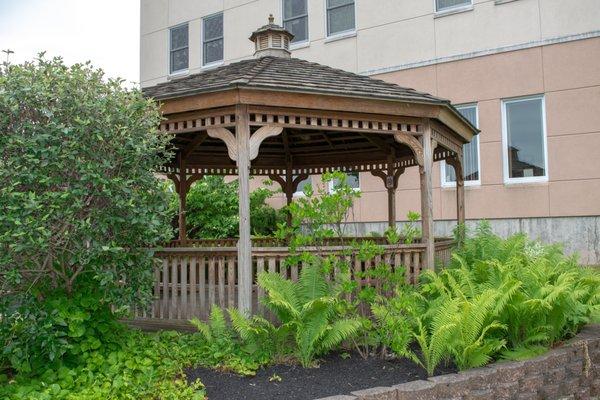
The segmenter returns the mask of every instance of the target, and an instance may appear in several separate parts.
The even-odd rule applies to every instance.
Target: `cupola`
[[[284,28],[274,23],[274,19],[273,14],[269,15],[268,24],[261,27],[252,33],[249,39],[255,43],[255,57],[259,58],[267,56],[287,58],[291,58],[291,54],[289,48],[290,43],[294,36]]]

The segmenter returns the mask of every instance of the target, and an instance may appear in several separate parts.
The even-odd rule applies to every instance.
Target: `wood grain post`
[[[424,261],[425,267],[429,269],[434,269],[435,253],[433,214],[433,191],[432,182],[433,154],[432,133],[429,120],[426,120],[423,125],[423,134],[421,138],[423,149],[423,166],[420,167],[421,212],[422,216],[422,231],[423,241],[426,246]]]
[[[179,229],[179,235],[178,237],[181,243],[183,243],[187,240],[186,223],[186,207],[187,183],[187,176],[185,168],[185,159],[181,153],[179,156],[179,175],[178,190],[177,190],[179,197],[179,217],[178,221]]]
[[[250,203],[249,182],[250,160],[250,132],[247,106],[239,104],[236,108],[236,130],[237,152],[237,164],[239,187],[239,229],[238,254],[238,283],[239,287],[238,296],[238,307],[240,311],[249,315],[252,313],[252,282],[253,284],[250,226]]]
[[[387,175],[385,180],[385,184],[387,189],[388,201],[388,226],[391,228],[395,228],[396,224],[396,207],[395,196],[396,188],[394,176],[394,165],[395,157],[393,153],[388,156],[387,167]]]
[[[456,194],[457,218],[457,223],[462,226],[465,222],[465,204],[464,181],[464,175],[461,155],[458,155],[445,161],[445,162],[454,168],[456,179],[456,186],[457,190]]]

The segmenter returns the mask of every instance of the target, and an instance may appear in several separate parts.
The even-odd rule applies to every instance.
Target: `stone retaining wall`
[[[499,400],[506,399],[529,400],[549,400],[566,399],[583,400],[600,399],[600,324],[584,328],[582,332],[562,347],[552,350],[542,356],[525,361],[515,362],[500,362],[487,366],[453,374],[439,376],[389,387],[378,387],[354,392],[350,395],[335,396],[320,400]]]

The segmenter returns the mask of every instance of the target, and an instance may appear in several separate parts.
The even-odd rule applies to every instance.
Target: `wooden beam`
[[[423,126],[422,144],[423,152],[423,163],[420,167],[421,210],[422,220],[422,231],[423,241],[426,246],[424,264],[425,267],[431,270],[435,269],[435,251],[433,213],[433,192],[432,181],[433,159],[433,146],[431,136],[432,131],[428,120],[426,120]]]
[[[206,140],[208,134],[204,133],[198,133],[192,140],[181,152],[183,160],[186,160],[193,151]]]

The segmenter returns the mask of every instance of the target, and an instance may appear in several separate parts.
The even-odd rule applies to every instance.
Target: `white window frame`
[[[306,0],[306,6],[307,12],[306,16],[307,20],[307,36],[306,40],[297,42],[290,42],[290,50],[306,47],[310,44],[310,0]],[[281,14],[281,26],[284,27],[284,0],[280,0]]]
[[[356,0],[353,0],[354,12],[354,28],[344,31],[339,32],[332,34],[329,33],[329,22],[328,13],[329,9],[328,4],[328,0],[324,1],[325,24],[326,42],[344,38],[348,37],[352,37],[356,35],[357,29],[357,19]]]
[[[190,47],[189,22],[185,22],[169,27],[169,31],[167,36],[168,46],[167,45],[168,51],[168,58],[167,62],[168,66],[168,76],[175,76],[184,75],[189,73],[190,59]],[[172,30],[183,26],[187,26],[188,32],[188,43],[187,47],[188,51],[188,67],[180,70],[172,71],[172,52],[175,51],[171,48],[172,40]]]
[[[545,95],[543,94],[526,96],[502,99],[501,105],[502,121],[502,143],[503,165],[504,184],[510,185],[510,184],[533,183],[548,182],[549,178],[548,160],[547,131],[546,114]],[[511,178],[509,171],[507,119],[506,104],[511,103],[523,102],[530,100],[541,100],[542,112],[541,116],[542,120],[543,139],[544,169],[545,175],[543,176],[523,177]]]
[[[464,183],[465,186],[481,186],[481,168],[480,135],[478,135],[477,138],[478,170],[478,180],[465,180]],[[456,182],[449,181],[451,182],[446,181],[446,172],[447,164],[444,160],[441,163],[441,183],[442,187],[447,188],[452,188],[456,187]],[[474,107],[476,116],[476,128],[479,128],[479,107],[478,103],[468,103],[454,106],[458,109]]]
[[[201,22],[201,64],[203,69],[216,67],[224,64],[225,50],[225,36],[224,13],[222,12],[218,12],[202,17]],[[205,36],[205,20],[214,17],[218,15],[222,15],[223,21],[223,27],[222,25],[223,33],[223,37],[216,39],[211,39],[211,41],[222,39],[223,43],[223,59],[205,64],[204,54],[205,42],[204,40]]]
[[[358,176],[358,187],[354,188],[351,188],[355,191],[360,191],[361,183],[360,171],[338,171],[347,175],[351,173],[356,173]],[[328,182],[328,187],[329,193],[333,193],[335,192],[335,188],[334,181],[332,180]]]
[[[469,10],[473,8],[473,0],[468,0],[471,2],[468,4],[466,4],[454,6],[442,9],[443,10],[438,10],[437,4],[437,0],[433,0],[433,5],[435,14],[440,14],[442,15],[448,13],[453,13],[459,11],[464,11]]]

